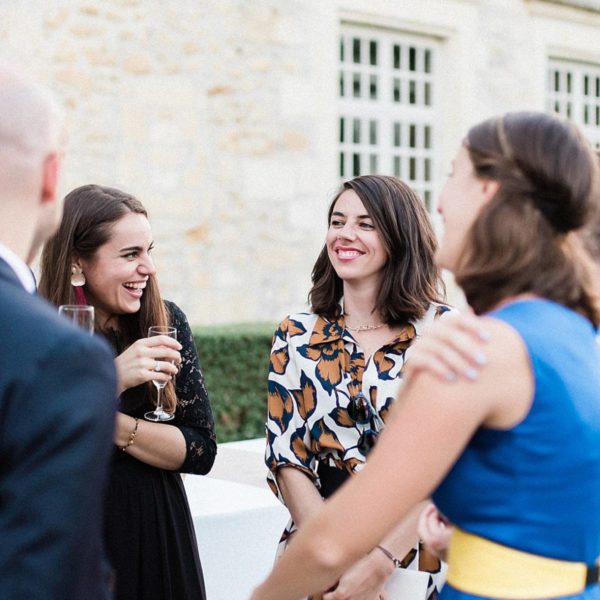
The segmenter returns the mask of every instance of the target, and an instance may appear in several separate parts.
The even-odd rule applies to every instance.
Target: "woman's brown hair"
[[[593,261],[584,249],[578,231],[587,224],[598,203],[598,172],[597,161],[590,146],[575,126],[549,114],[521,112],[482,122],[468,132],[465,142],[477,178],[496,180],[500,185],[498,192],[482,209],[469,231],[454,274],[470,305],[479,314],[488,311],[504,299],[518,294],[529,293],[555,301],[584,315],[597,327],[600,323],[600,297]]]
[[[57,233],[44,244],[41,260],[39,294],[56,305],[75,303],[71,282],[71,266],[75,257],[91,260],[97,250],[110,239],[114,225],[129,212],[147,216],[147,212],[141,202],[133,196],[117,189],[91,184],[74,189],[65,197],[63,218]],[[169,317],[160,293],[156,277],[151,274],[141,299],[141,308],[137,313],[118,315],[118,347],[114,349],[120,353],[138,339],[146,336],[151,325],[169,325]],[[165,387],[164,401],[166,410],[173,412],[176,402],[174,387],[171,383]],[[114,343],[114,337],[110,331],[100,331]],[[147,386],[150,391],[153,385],[149,382]]]
[[[328,210],[328,225],[337,200],[345,191],[352,190],[358,195],[374,224],[388,255],[388,259],[385,265],[374,310],[379,312],[383,321],[388,324],[403,324],[423,317],[431,303],[442,301],[444,286],[434,259],[437,243],[428,215],[421,200],[411,188],[399,179],[390,176],[366,175],[345,182],[335,195]],[[343,294],[343,286],[329,259],[326,244],[320,252],[312,271],[312,288],[309,294],[309,300],[313,312],[333,321],[341,316],[340,300]]]

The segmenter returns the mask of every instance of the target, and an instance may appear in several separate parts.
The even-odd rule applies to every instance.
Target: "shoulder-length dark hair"
[[[135,213],[147,216],[147,212],[141,202],[132,195],[111,187],[90,184],[79,187],[70,192],[64,199],[64,212],[61,224],[55,235],[46,242],[42,251],[39,293],[55,305],[75,303],[71,282],[71,264],[78,257],[88,260],[92,259],[99,248],[110,240],[114,225],[128,213]],[[141,308],[137,313],[118,315],[118,329],[121,348],[115,350],[122,351],[138,339],[147,335],[148,328],[153,325],[169,325],[169,317],[164,303],[161,298],[156,277],[151,274],[141,299]],[[170,383],[165,389],[165,403],[170,411],[175,408],[175,396],[173,387]]]
[[[579,230],[585,227],[598,204],[598,173],[597,160],[589,144],[575,126],[554,116],[542,113],[520,112],[481,122],[468,132],[465,143],[477,177],[500,182],[499,190],[480,212],[469,231],[455,270],[456,281],[462,287],[469,303],[478,314],[488,311],[504,299],[521,293],[531,293],[554,301],[575,310],[585,316],[597,327],[600,322],[600,297],[592,259],[583,247]]]
[[[389,176],[369,175],[357,177],[344,183],[333,198],[328,213],[328,225],[338,198],[347,190],[353,190],[359,197],[372,220],[389,257],[384,268],[374,310],[379,312],[383,321],[388,324],[401,324],[423,317],[431,303],[443,301],[444,286],[434,259],[437,243],[433,229],[423,202],[409,186],[397,178]],[[340,301],[343,294],[343,285],[329,259],[326,245],[324,245],[313,268],[312,275],[313,286],[309,293],[309,301],[313,312],[331,320],[341,317]]]

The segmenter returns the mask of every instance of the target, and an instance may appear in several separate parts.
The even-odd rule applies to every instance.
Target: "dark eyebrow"
[[[125,252],[138,251],[138,252],[143,250],[144,249],[140,246],[133,246],[129,247],[125,247],[119,250],[119,252]],[[149,244],[148,248],[152,248],[154,245],[154,241],[153,241]]]
[[[343,217],[347,216],[343,213],[338,211],[333,211],[335,212],[332,212],[331,216],[337,216]],[[362,215],[358,215],[357,219],[372,219],[372,217],[370,215],[366,214]]]

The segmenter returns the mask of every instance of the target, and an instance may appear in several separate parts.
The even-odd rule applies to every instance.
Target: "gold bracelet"
[[[139,420],[138,418],[135,418],[135,424],[133,429],[129,436],[129,438],[127,444],[119,448],[124,452],[130,447],[130,446],[134,444],[138,428]]]

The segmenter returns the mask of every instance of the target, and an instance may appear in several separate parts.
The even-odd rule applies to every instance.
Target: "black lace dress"
[[[116,576],[116,600],[204,600],[206,596],[194,528],[180,472],[206,474],[212,467],[216,453],[216,440],[212,414],[197,353],[186,317],[174,303],[166,302],[173,326],[177,328],[179,341],[183,347],[181,351],[182,361],[176,380],[177,406],[174,419],[165,425],[178,427],[185,437],[187,448],[186,460],[178,472],[165,470],[148,465],[117,449],[114,453],[106,499],[105,526],[107,552]],[[143,420],[144,413],[155,408],[145,385],[125,390],[120,399],[120,411]],[[120,353],[119,341],[117,337],[112,340]]]

